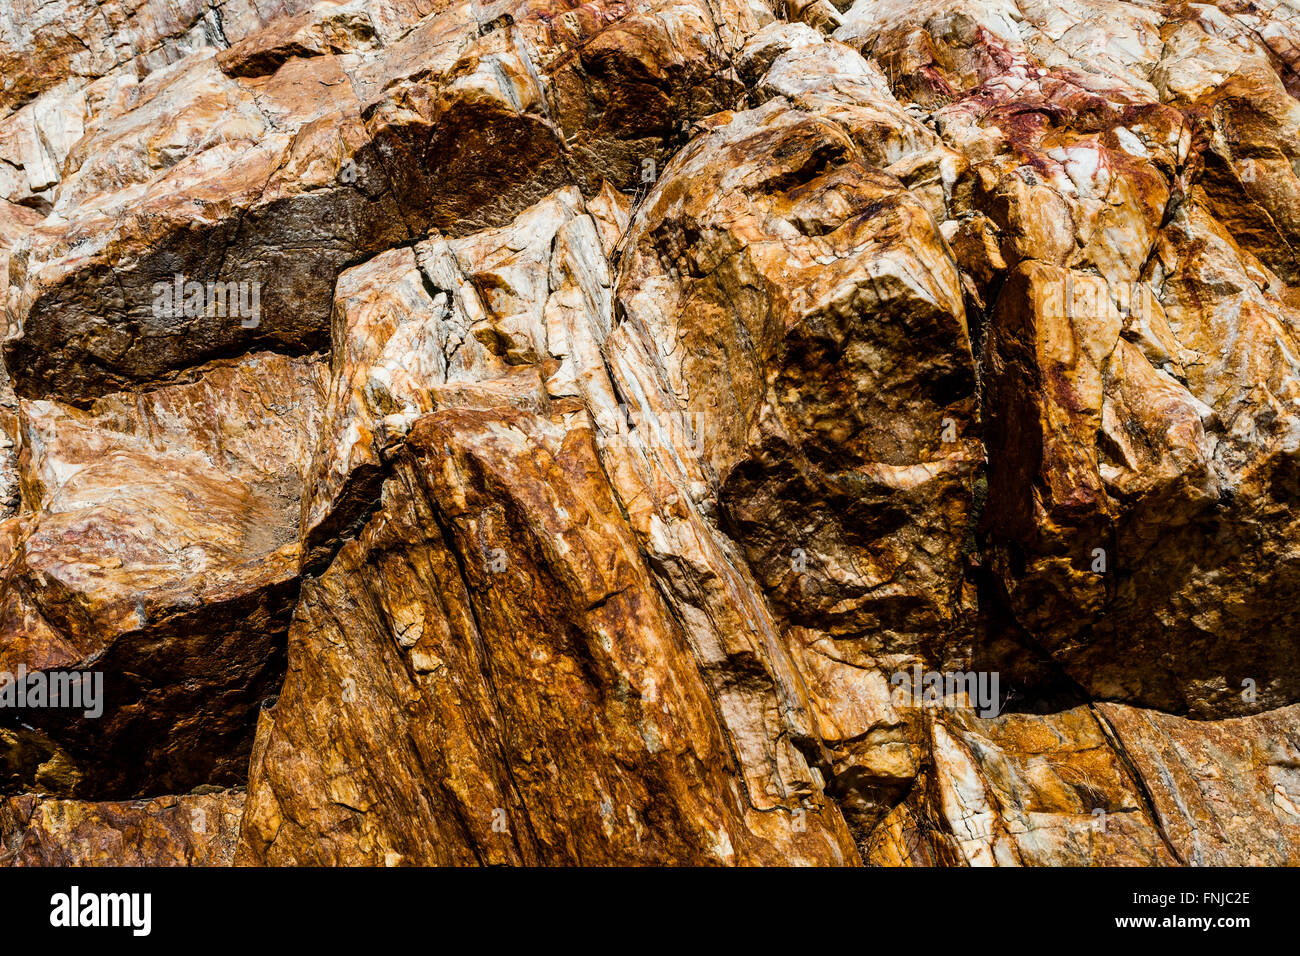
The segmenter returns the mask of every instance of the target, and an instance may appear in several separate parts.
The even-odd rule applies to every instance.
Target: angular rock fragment
[[[4,523],[5,595],[0,671],[85,671],[102,681],[101,715],[88,719],[82,710],[25,709],[11,739],[10,765],[29,766],[21,752],[48,739],[77,771],[63,776],[68,794],[118,798],[242,780],[256,708],[273,693],[283,667],[284,635],[296,596],[299,562],[296,523],[304,462],[321,403],[319,364],[311,360],[262,355],[211,368],[196,383],[103,398],[87,413],[46,401],[23,403],[21,461],[24,513]],[[4,786],[32,784],[21,771]]]
[[[341,275],[335,289],[331,389],[304,502],[303,535],[311,550],[362,519],[377,497],[384,460],[420,416],[444,406],[514,404],[540,412],[549,405],[540,374],[546,349],[543,312],[548,297],[552,247],[558,228],[585,212],[578,190],[569,187],[529,209],[510,226],[450,242],[437,238],[385,253]]]
[[[875,865],[1116,865],[1139,866],[1174,865],[1175,860],[1143,800],[1142,785],[1111,748],[1095,714],[1085,706],[1046,716],[1011,714],[985,721],[966,711],[937,712],[928,722],[931,764],[913,792],[883,820],[869,841],[864,858]]]
[[[793,30],[759,32],[746,49],[751,65],[768,64],[757,88],[772,99],[756,110],[719,116],[675,158],[632,221],[620,266],[618,301],[631,326],[643,326],[667,385],[698,428],[701,456],[718,490],[718,525],[738,542],[779,621],[805,690],[831,787],[847,802],[863,787],[904,784],[916,774],[917,741],[888,700],[888,675],[915,662],[964,661],[967,607],[960,550],[970,532],[973,475],[980,459],[974,376],[959,277],[931,213],[942,215],[961,160],[893,102],[880,76],[850,48]]]
[[[354,1],[349,3],[323,2],[296,16],[276,20],[266,28],[235,43],[217,55],[217,62],[228,76],[253,77],[272,74],[291,58],[341,54],[368,50],[382,45],[364,3]]]
[[[461,234],[504,222],[557,187],[574,182],[593,195],[605,177],[628,186],[647,160],[660,160],[679,123],[732,104],[742,92],[726,58],[738,27],[757,24],[749,7],[724,5],[719,26],[703,4],[666,4],[661,14],[593,6],[581,17],[536,1],[504,5],[497,20],[510,26],[483,32],[466,5],[429,18],[372,57],[354,53],[289,59],[271,75],[229,77],[211,52],[199,51],[141,83],[128,110],[99,118],[69,154],[50,214],[14,254],[11,281],[23,290],[12,304],[7,359],[20,395],[55,394],[78,403],[225,355],[262,347],[309,352],[325,342],[332,285],[342,268],[435,229]],[[258,307],[235,311],[220,299],[222,290]],[[174,281],[184,293],[184,304],[167,292]]]
[[[918,788],[885,819],[872,836],[866,852],[867,863],[878,865],[1055,865],[1196,866],[1295,865],[1300,855],[1300,820],[1296,803],[1300,788],[1295,707],[1225,721],[1195,721],[1115,704],[1098,704],[1047,715],[1009,714],[985,721],[966,711],[946,711],[929,720],[932,762]]]
[[[49,212],[71,151],[85,133],[137,106],[142,79],[172,75],[170,68],[193,54],[232,49],[226,61],[240,75],[263,75],[292,57],[334,52],[368,52],[401,38],[413,24],[437,8],[426,0],[350,0],[346,3],[287,0],[261,9],[245,0],[226,1],[219,8],[193,2],[177,4],[148,0],[112,10],[79,0],[35,5],[22,0],[0,4],[0,17],[8,26],[0,41],[0,198]]]
[[[1212,6],[1174,13],[1106,0],[1092,0],[1075,12],[1040,4],[856,5],[837,35],[901,68],[896,89],[931,110],[935,127],[971,164],[953,190],[957,221],[948,225],[982,346],[989,481],[984,517],[987,565],[1017,621],[1089,694],[1206,718],[1274,709],[1300,699],[1295,673],[1295,500],[1296,354],[1292,243],[1296,104],[1278,75],[1275,54]]]
[[[1094,708],[1106,726],[1112,745],[1142,779],[1150,798],[1150,808],[1179,863],[1186,866],[1296,866],[1300,856],[1300,708],[1293,706],[1248,717],[1216,721],[1189,721],[1158,712],[1102,703]]]

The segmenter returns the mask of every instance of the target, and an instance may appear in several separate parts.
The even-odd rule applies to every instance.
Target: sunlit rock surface
[[[0,866],[227,866],[232,861],[244,799],[242,791],[217,791],[134,801],[90,803],[25,795],[7,798],[0,805]]]
[[[1290,865],[1300,863],[1300,195],[1300,8],[1294,0],[1173,6],[1140,0],[589,1],[370,0],[117,6],[0,0],[0,305],[7,316],[0,419],[0,862],[181,864]],[[4,704],[19,677],[101,676],[104,711]],[[934,696],[900,692],[928,674]]]
[[[1295,706],[1253,717],[1201,722],[1115,704],[1097,704],[1046,715],[1009,714],[985,721],[966,711],[947,712],[929,722],[932,762],[907,800],[895,807],[874,832],[866,850],[867,863],[878,865],[1076,865],[1295,866],[1300,859],[1300,750],[1295,743]]]
[[[29,708],[9,735],[10,785],[38,785],[66,795],[122,798],[243,779],[257,707],[275,691],[283,668],[286,629],[296,600],[299,566],[296,508],[323,392],[323,371],[317,361],[262,354],[210,368],[196,382],[102,399],[87,413],[47,400],[20,403],[22,512],[2,524],[5,588],[0,620],[0,672],[89,671],[103,674],[103,714],[88,720],[81,710]],[[67,765],[55,780],[40,776],[51,745]]]

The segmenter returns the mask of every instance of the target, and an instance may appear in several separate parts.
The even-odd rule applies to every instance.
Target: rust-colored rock
[[[24,750],[54,747],[72,767],[44,785],[66,796],[125,797],[242,780],[257,707],[274,691],[283,663],[285,633],[296,597],[299,566],[296,519],[304,462],[320,407],[319,363],[264,354],[209,369],[196,383],[101,399],[88,413],[46,401],[21,404],[23,513],[2,524],[5,577],[0,672],[71,670],[101,675],[103,714],[89,719],[79,710],[26,710],[7,742],[12,773],[4,789],[35,785]]]
[[[1295,739],[1297,707],[1252,717],[1204,723],[1110,703],[1045,715],[1009,714],[987,721],[961,710],[928,719],[932,763],[908,799],[894,808],[869,840],[865,859],[874,865],[920,865],[1295,866],[1300,858],[1300,786]]]
[[[1123,0],[821,0],[776,4],[746,0],[294,0],[269,6],[0,0],[0,302],[7,319],[0,415],[0,863],[337,865],[1295,865],[1300,863],[1300,611],[1300,8],[1295,0],[1171,5]],[[103,709],[15,705],[18,681],[103,677]]]
[[[396,459],[379,510],[319,580],[307,586],[292,637],[287,685],[259,731],[239,861],[271,864],[524,863],[850,863],[857,854],[837,809],[818,793],[789,794],[787,806],[763,812],[754,807],[681,628],[659,591],[600,469],[590,428],[566,429],[525,411],[450,409],[423,418]]]
[[[326,342],[331,288],[342,267],[435,229],[459,234],[503,222],[556,187],[575,182],[594,193],[604,177],[629,185],[646,159],[661,161],[681,122],[733,104],[742,92],[724,57],[738,30],[755,26],[755,11],[724,3],[719,24],[704,3],[664,3],[662,13],[629,11],[623,4],[585,6],[580,17],[566,5],[530,1],[505,5],[488,24],[476,21],[468,4],[426,18],[389,46],[367,51],[326,43],[321,56],[291,57],[266,76],[246,64],[249,57],[287,54],[283,40],[261,33],[242,42],[256,49],[235,64],[240,45],[219,57],[200,49],[133,88],[124,109],[100,113],[68,153],[47,220],[27,234],[13,255],[10,281],[22,290],[12,304],[8,363],[19,394],[52,393],[79,402],[235,351],[266,347],[311,351]],[[236,314],[207,300],[180,315],[158,303],[169,282],[241,286],[240,295],[259,294],[258,315]]]
[[[6,798],[0,805],[0,866],[228,866],[232,861],[244,799],[243,792],[229,791],[162,797],[144,801],[89,803],[28,795]]]

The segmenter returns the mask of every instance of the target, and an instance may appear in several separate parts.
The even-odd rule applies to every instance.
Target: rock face
[[[18,729],[19,785],[38,785],[63,795],[123,796],[243,780],[257,707],[275,693],[284,665],[284,639],[296,597],[299,566],[296,508],[325,385],[320,362],[264,353],[206,370],[196,382],[100,399],[87,413],[51,400],[19,403],[23,512],[4,522],[5,598],[0,634],[0,672],[100,672],[105,686],[101,715],[88,720],[76,709],[29,710]],[[27,768],[45,763],[22,756],[26,749],[52,747],[63,757],[59,781],[29,777]]]
[[[9,797],[0,806],[0,866],[228,866],[232,861],[245,795],[237,790],[208,793],[161,797],[151,800],[91,803],[26,796]]]
[[[868,0],[770,5],[760,0],[389,2],[99,8],[0,2],[0,302],[8,320],[0,409],[0,862],[15,864],[348,865],[1296,865],[1300,859],[1300,309],[1300,7],[1081,0]]]
[[[986,721],[962,711],[930,721],[931,763],[908,798],[894,808],[874,832],[864,853],[872,865],[987,865],[1226,866],[1295,865],[1299,816],[1294,706],[1253,717],[1202,723],[1116,704],[1096,704],[1042,716],[1008,714]]]

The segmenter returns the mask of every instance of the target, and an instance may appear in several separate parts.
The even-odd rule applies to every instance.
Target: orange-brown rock
[[[152,800],[92,803],[27,795],[5,798],[0,804],[0,866],[228,866],[232,862],[244,800],[243,792],[223,791],[159,797]]]
[[[745,50],[765,69],[757,87],[772,98],[756,110],[720,116],[675,158],[632,221],[620,265],[618,303],[654,344],[667,383],[698,431],[703,470],[717,486],[716,521],[739,545],[774,613],[803,687],[829,787],[847,803],[870,799],[860,791],[905,783],[917,773],[913,733],[888,702],[888,674],[920,660],[928,666],[962,659],[968,609],[960,550],[972,527],[972,475],[979,462],[975,378],[958,274],[931,213],[942,215],[959,159],[887,97],[883,78],[851,49],[804,31],[762,30]]]
[[[621,2],[577,8],[530,0],[504,5],[487,24],[473,18],[477,8],[465,4],[426,18],[389,46],[373,50],[292,57],[267,76],[232,65],[235,54],[198,50],[133,88],[126,109],[99,114],[68,153],[48,218],[24,237],[12,257],[11,282],[22,290],[10,305],[9,365],[19,394],[55,394],[80,402],[239,350],[267,347],[311,351],[326,341],[331,288],[342,267],[435,229],[459,234],[506,221],[556,187],[575,182],[593,194],[604,178],[631,184],[646,160],[661,160],[683,121],[734,104],[742,90],[725,56],[758,13],[742,5],[723,4],[719,23],[704,3],[662,3],[663,11],[629,11]],[[179,316],[158,302],[172,281],[241,286],[241,296],[259,295],[259,314],[235,316],[207,301]],[[285,53],[283,40],[261,33],[242,41],[275,56]]]
[[[195,383],[167,386],[145,394],[107,396],[86,412],[47,401],[21,403],[23,512],[4,523],[4,603],[0,628],[0,672],[70,670],[102,675],[102,715],[85,719],[83,710],[25,710],[7,740],[11,773],[4,789],[34,785],[52,746],[67,766],[43,785],[64,795],[116,798],[186,789],[201,784],[234,783],[242,779],[257,709],[274,691],[283,667],[285,634],[296,597],[299,566],[296,519],[304,462],[320,407],[319,362],[264,354],[211,368]]]
[[[566,429],[532,412],[500,408],[440,410],[421,420],[404,444],[384,485],[381,507],[320,579],[307,585],[291,637],[291,662],[284,690],[260,727],[238,861],[269,864],[850,863],[857,854],[837,809],[819,793],[790,794],[786,807],[756,809],[679,622],[671,613],[602,473],[590,427]]]
[[[7,320],[0,417],[0,863],[329,864],[1295,865],[1300,862],[1300,637],[1300,14],[1297,0],[1168,4],[1145,0],[707,0],[292,0],[267,6],[0,0],[0,302]],[[104,714],[9,704],[16,674],[65,674],[103,676]]]
[[[1299,185],[1294,143],[1300,105],[1286,89],[1294,70],[1272,49],[1295,30],[1280,25],[1269,46],[1229,6],[1179,9],[1091,0],[1068,12],[1045,3],[857,4],[837,36],[879,56],[899,77],[895,89],[928,111],[945,141],[961,151],[971,167],[955,187],[956,222],[947,226],[979,328],[988,468],[984,558],[1016,623],[1090,695],[1204,717],[1260,712],[1300,700],[1294,607],[1296,543],[1297,318],[1293,229]]]
[[[873,865],[920,865],[1295,866],[1300,858],[1300,751],[1294,742],[1298,708],[1292,707],[1259,716],[1204,722],[1113,704],[1097,704],[1046,715],[1009,714],[985,721],[966,711],[949,711],[928,719],[931,762],[912,793],[875,829],[864,856]]]

